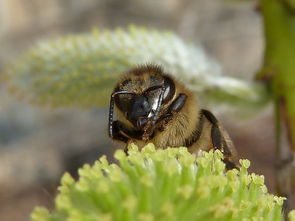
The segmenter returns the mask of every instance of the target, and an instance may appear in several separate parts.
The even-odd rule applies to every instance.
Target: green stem
[[[295,182],[291,179],[292,175],[292,154],[295,150],[295,74],[295,64],[294,60],[295,56],[295,19],[294,15],[284,3],[280,0],[260,0],[264,24],[265,44],[265,49],[264,66],[258,76],[262,79],[267,80],[272,90],[274,102],[275,102],[276,140],[277,173],[276,180],[277,190],[280,195],[288,196],[287,207],[288,211],[292,206],[292,200],[294,193],[292,186],[295,186]],[[288,139],[289,145],[283,142]]]

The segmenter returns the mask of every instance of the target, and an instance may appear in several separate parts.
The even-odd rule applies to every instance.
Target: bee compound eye
[[[171,100],[175,93],[175,85],[172,79],[167,77],[166,76],[164,84],[165,86],[165,90],[163,96],[163,103],[166,103]]]
[[[128,93],[124,94],[118,94],[115,98],[115,103],[118,108],[124,113],[128,111],[129,110],[131,105],[133,101],[134,94]]]

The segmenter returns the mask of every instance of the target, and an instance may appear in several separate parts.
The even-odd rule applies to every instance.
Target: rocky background
[[[209,55],[215,58],[221,65],[225,74],[251,80],[262,62],[263,48],[262,22],[254,1],[196,0],[124,0],[41,0],[0,0],[0,70],[4,68],[6,62],[18,56],[22,51],[38,41],[58,36],[62,34],[88,32],[92,27],[104,28],[123,27],[129,24],[134,24],[161,29],[168,29],[173,30],[185,39],[202,44]],[[55,190],[60,178],[64,171],[68,171],[75,175],[78,167],[87,162],[91,163],[103,154],[110,155],[118,147],[107,138],[107,109],[81,109],[67,108],[49,109],[42,107],[36,107],[22,101],[17,100],[6,92],[4,83],[0,81],[0,220],[27,220],[34,206],[41,205],[52,207]],[[253,114],[247,117],[233,112],[214,110],[222,120],[236,144],[240,157],[250,159],[252,163],[252,171],[265,175],[268,187],[273,191],[274,161],[274,143],[272,105],[262,110],[253,110]]]

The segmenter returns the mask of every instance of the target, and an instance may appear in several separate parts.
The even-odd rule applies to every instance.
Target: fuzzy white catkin
[[[258,106],[266,102],[265,88],[261,85],[232,78],[223,75],[220,67],[214,59],[208,57],[200,45],[195,45],[186,42],[173,33],[153,30],[134,26],[130,26],[127,30],[119,29],[112,31],[100,31],[96,29],[92,33],[79,35],[71,35],[39,43],[14,62],[9,65],[3,76],[8,86],[15,94],[32,102],[54,106],[107,106],[112,89],[120,74],[127,71],[135,66],[149,63],[161,65],[164,70],[183,82],[189,88],[197,94],[202,100],[233,104],[232,106],[242,105],[245,107]]]

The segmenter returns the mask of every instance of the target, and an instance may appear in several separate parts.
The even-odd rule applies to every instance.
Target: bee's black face
[[[120,94],[115,98],[115,102],[118,108],[123,112],[125,116],[133,125],[135,127],[141,130],[145,127],[149,120],[153,118],[157,108],[160,104],[160,98],[162,91],[162,86],[154,86],[144,91],[144,93],[140,94],[131,93],[127,94]]]
[[[151,111],[152,107],[152,106],[147,97],[142,95],[138,95],[134,97],[130,110],[128,111],[129,113],[127,117],[128,120],[132,122],[133,125],[139,128],[143,128],[147,123],[148,121],[148,117]]]
[[[131,122],[133,126],[139,130],[144,130],[146,125],[151,121],[154,121],[159,117],[157,116],[162,105],[168,103],[173,97],[175,93],[175,87],[174,83],[171,78],[161,77],[154,77],[150,79],[148,85],[143,79],[135,80],[128,79],[119,84],[115,92],[120,92],[115,98],[115,104],[124,115],[127,120]],[[125,91],[126,93],[120,93]]]

